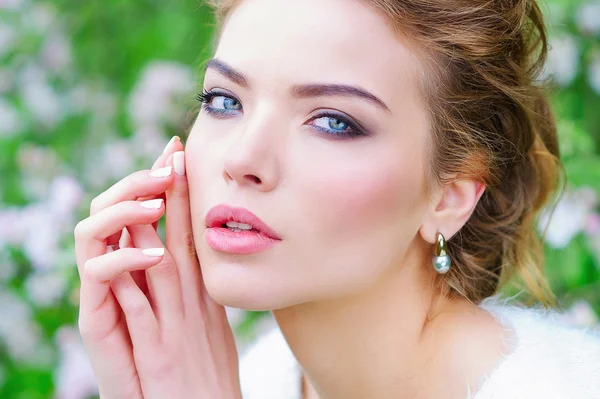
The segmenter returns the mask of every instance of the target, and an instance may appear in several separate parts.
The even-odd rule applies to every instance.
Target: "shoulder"
[[[301,385],[301,369],[279,328],[273,328],[260,336],[253,344],[246,348],[240,357],[240,381],[243,399],[300,399]]]
[[[540,307],[524,307],[520,305],[511,305],[504,303],[497,297],[492,297],[483,301],[480,306],[491,313],[502,323],[513,330],[517,338],[516,347],[489,377],[474,399],[501,398],[535,398],[539,397],[560,399],[576,397],[583,399],[600,398],[600,331],[596,329],[575,327],[566,324],[558,311],[544,309]]]

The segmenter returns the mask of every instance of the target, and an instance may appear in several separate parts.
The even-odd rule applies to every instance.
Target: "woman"
[[[496,291],[509,276],[517,272],[540,303],[552,305],[552,297],[542,277],[540,247],[534,227],[537,214],[560,185],[561,169],[554,120],[538,77],[547,50],[541,11],[532,0],[498,0],[483,2],[428,0],[301,0],[213,1],[220,24],[215,56],[206,66],[201,109],[184,148],[180,140],[172,140],[150,171],[135,172],[94,199],[90,214],[75,230],[78,265],[82,281],[80,328],[98,380],[102,398],[427,398],[600,398],[600,338],[592,333],[552,325],[551,313],[499,303]],[[223,306],[272,311],[280,329],[268,335],[239,359]],[[166,209],[166,249],[153,227]]]

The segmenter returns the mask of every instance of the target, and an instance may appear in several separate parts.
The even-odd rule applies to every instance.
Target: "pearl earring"
[[[446,241],[442,233],[437,232],[436,237],[436,243],[434,251],[434,255],[432,260],[432,264],[435,270],[440,274],[444,274],[448,272],[451,265],[451,261],[448,253]]]

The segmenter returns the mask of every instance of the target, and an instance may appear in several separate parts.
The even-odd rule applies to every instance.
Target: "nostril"
[[[253,182],[257,184],[261,183],[260,177],[259,179],[257,176],[253,175],[247,175],[246,177],[253,181]]]

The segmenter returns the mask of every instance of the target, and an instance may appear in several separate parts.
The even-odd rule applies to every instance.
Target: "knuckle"
[[[94,198],[93,198],[91,202],[90,203],[90,214],[94,214],[98,212],[100,209],[100,200],[98,196]]]
[[[163,353],[160,357],[162,360],[158,362],[152,367],[151,374],[153,375],[153,379],[157,380],[164,379],[169,379],[169,376],[176,372],[177,363],[172,357],[167,355]]]
[[[196,255],[196,250],[193,232],[190,231],[184,235],[183,241],[188,254],[194,256]]]
[[[101,333],[101,329],[96,326],[91,322],[87,318],[80,315],[77,323],[80,336],[84,342],[94,342],[101,341],[105,336]]]
[[[189,189],[187,184],[181,184],[175,189],[174,190],[174,195],[179,199],[187,199],[189,196]]]
[[[148,172],[148,170],[140,170],[142,171],[138,171],[131,174],[126,178],[126,182],[128,186],[134,187],[138,187],[149,179],[147,178]]]
[[[160,276],[170,276],[174,274],[177,274],[177,267],[175,263],[171,261],[164,261],[153,267],[149,270],[151,270],[153,274]]]
[[[94,275],[92,266],[93,262],[95,262],[94,258],[89,258],[91,259],[86,260],[83,265],[82,272],[85,277],[92,280],[96,280],[97,276]]]
[[[90,266],[92,262],[92,258],[90,258],[85,261],[83,265],[83,271],[86,275],[90,276],[89,275]]]
[[[86,219],[83,220],[79,221],[76,225],[74,229],[74,236],[76,240],[81,238],[85,236],[88,229]]]
[[[121,304],[123,311],[127,315],[132,318],[140,318],[146,316],[149,311],[147,304],[140,300],[135,299],[131,299]]]
[[[80,335],[83,339],[87,341],[88,340],[92,337],[92,333],[93,331],[91,327],[90,329],[90,325],[88,322],[87,323],[83,317],[79,317],[78,322],[78,328]]]

